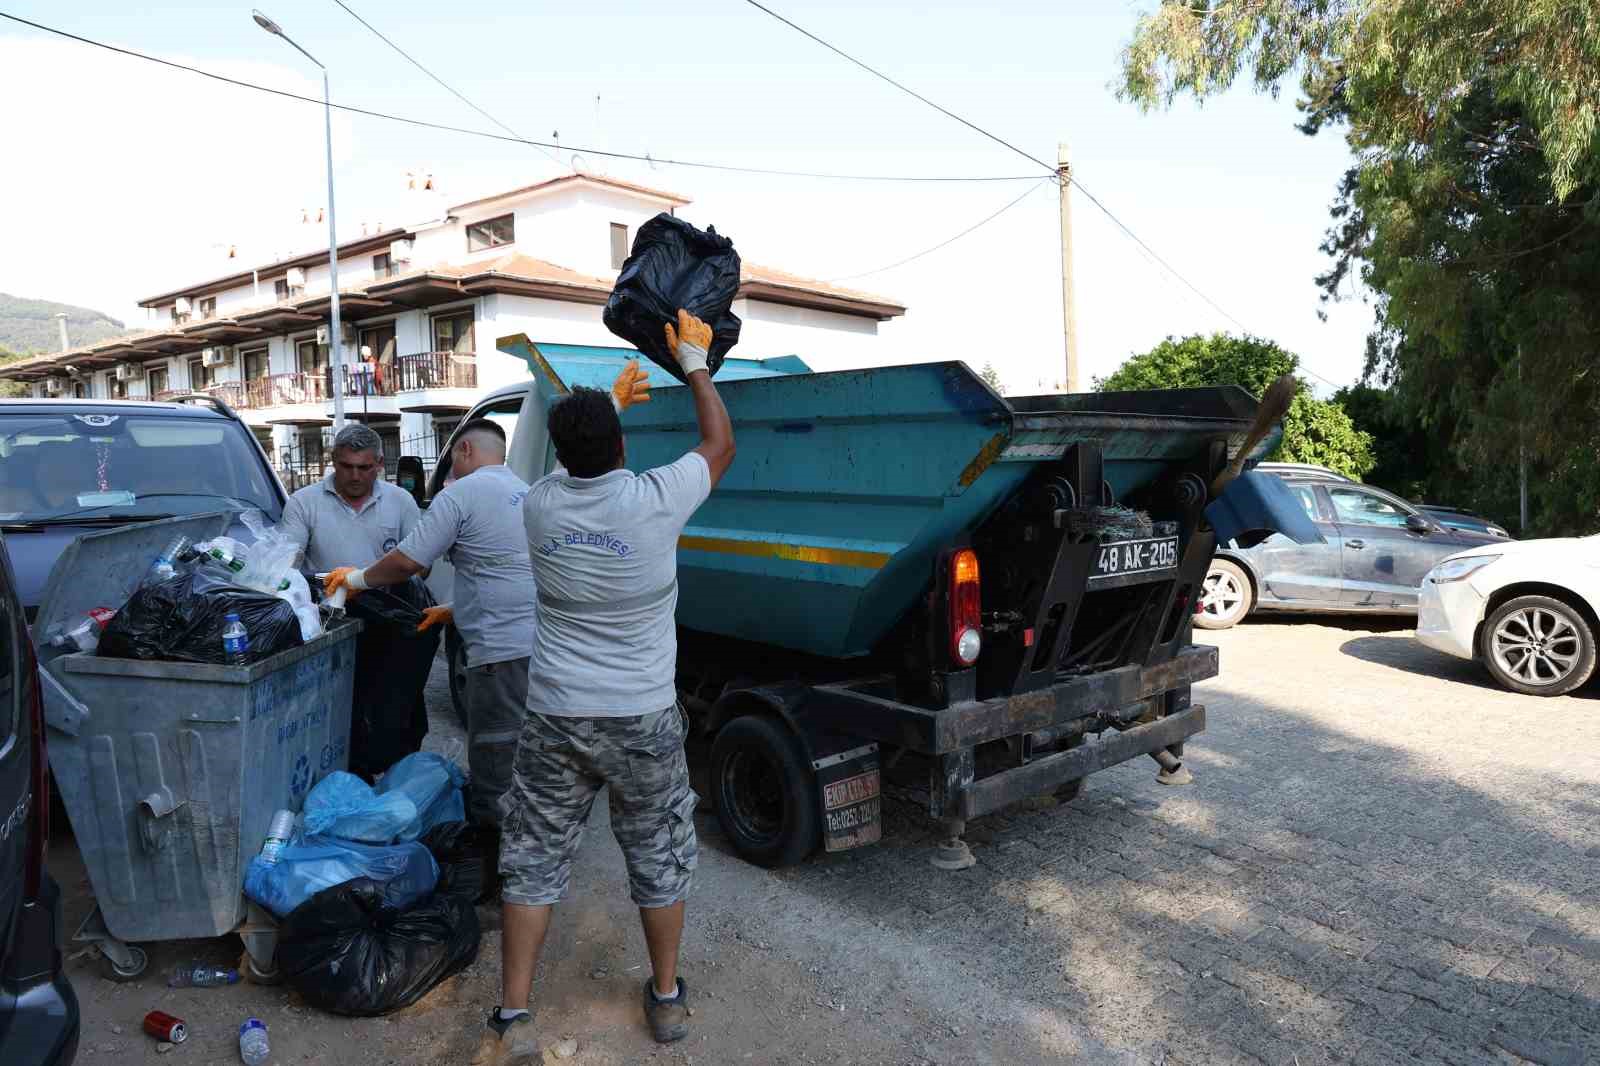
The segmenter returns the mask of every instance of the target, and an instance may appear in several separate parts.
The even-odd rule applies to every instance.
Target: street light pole
[[[337,244],[334,199],[334,178],[331,136],[331,101],[327,68],[285,33],[277,23],[257,9],[252,14],[253,20],[265,31],[283,39],[319,68],[322,72],[324,84],[326,165],[328,191],[327,196],[327,209],[329,229],[330,308],[331,324],[330,341],[334,412],[334,429],[336,433],[345,426],[343,374],[344,366],[341,345],[341,326]]]

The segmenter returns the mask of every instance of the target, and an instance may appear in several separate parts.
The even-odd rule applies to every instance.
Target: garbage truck
[[[1221,471],[1259,440],[1257,400],[1236,387],[1002,398],[961,361],[824,372],[787,356],[764,360],[728,358],[715,379],[734,424],[739,456],[679,541],[679,695],[694,739],[709,746],[709,789],[721,826],[741,857],[769,868],[798,862],[820,847],[837,852],[879,841],[885,793],[918,803],[941,828],[932,861],[949,869],[972,864],[964,824],[1031,796],[1074,797],[1092,772],[1147,755],[1162,782],[1185,784],[1184,743],[1206,726],[1191,686],[1218,673],[1218,650],[1191,643],[1191,621],[1219,532],[1207,516]],[[529,377],[484,395],[463,421],[485,417],[507,429],[509,466],[530,482],[556,466],[544,419],[549,406],[576,385],[606,389],[634,350],[533,342],[521,334],[497,342],[528,365]],[[673,461],[696,444],[698,433],[690,391],[653,369],[653,399],[622,416],[628,467],[638,471]],[[1270,477],[1245,475],[1212,515],[1265,514],[1256,524],[1272,527],[1294,503],[1263,489]],[[402,478],[423,504],[451,478],[446,448],[427,479],[416,456],[401,459]],[[460,642],[450,636],[452,690],[460,694]],[[435,567],[436,596],[451,598],[449,567]]]

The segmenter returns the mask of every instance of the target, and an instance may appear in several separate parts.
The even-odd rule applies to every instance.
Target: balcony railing
[[[255,409],[301,404],[317,404],[325,402],[332,397],[327,370],[272,375],[253,379],[245,383],[244,407]]]
[[[232,408],[238,409],[245,406],[245,384],[240,382],[229,382],[211,385],[202,391],[217,398]]]
[[[395,369],[399,377],[398,387],[399,391],[447,388],[477,388],[476,359],[474,353],[460,353],[449,351],[436,351],[402,356],[397,359]]]

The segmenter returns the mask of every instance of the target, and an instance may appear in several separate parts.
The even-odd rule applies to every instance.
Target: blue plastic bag
[[[404,795],[414,804],[417,814],[415,822],[399,833],[399,839],[408,841],[416,839],[438,824],[465,821],[465,808],[462,789],[467,777],[456,764],[440,755],[429,752],[417,752],[402,759],[391,767],[378,782],[377,790],[379,797]]]
[[[244,884],[244,894],[281,919],[321,890],[364,877],[383,885],[383,901],[386,906],[403,909],[433,893],[439,877],[438,866],[426,847],[419,843],[375,846],[328,838],[310,837],[284,847],[276,863],[269,865],[258,856],[249,865]]]
[[[409,832],[418,821],[418,807],[409,792],[399,791],[380,794],[359,777],[343,771],[335,771],[323,778],[309,793],[303,808],[303,821],[306,833],[374,844],[386,844],[398,840],[414,839],[419,833]]]

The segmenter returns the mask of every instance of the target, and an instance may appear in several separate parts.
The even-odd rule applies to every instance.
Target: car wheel
[[[454,710],[462,730],[468,729],[466,698],[466,677],[467,669],[464,643],[453,626],[447,629],[445,642],[447,659],[449,688]]]
[[[783,723],[758,715],[745,715],[732,720],[718,732],[711,751],[711,781],[719,822],[741,857],[754,864],[772,869],[795,864],[811,853],[820,843],[821,823],[815,777],[798,739]]]
[[[1480,653],[1486,666],[1499,685],[1518,693],[1541,696],[1557,696],[1571,692],[1586,683],[1595,671],[1596,649],[1594,632],[1583,615],[1562,601],[1544,596],[1530,595],[1511,599],[1492,613],[1482,629]]]
[[[1254,596],[1250,579],[1241,567],[1225,558],[1212,561],[1202,585],[1199,609],[1194,618],[1195,625],[1206,630],[1221,630],[1230,628],[1247,616],[1253,606]]]

